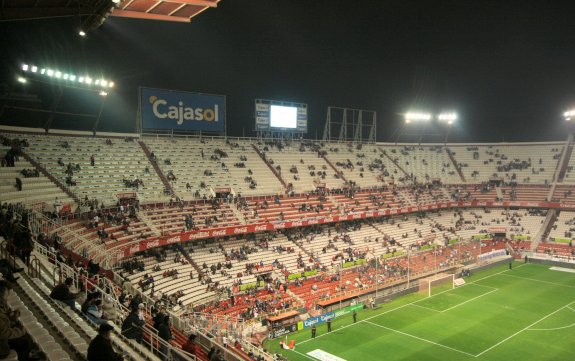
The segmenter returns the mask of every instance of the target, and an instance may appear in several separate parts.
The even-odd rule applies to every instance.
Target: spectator
[[[129,339],[133,339],[140,343],[142,342],[143,336],[143,326],[145,325],[145,321],[139,317],[139,307],[137,308],[134,307],[124,321],[122,325],[122,335]]]
[[[94,299],[88,306],[87,310],[86,315],[90,321],[94,322],[96,324],[101,325],[108,322],[107,321],[103,315],[103,311],[101,306],[102,300],[100,299]]]
[[[187,342],[182,346],[182,350],[189,353],[193,355],[197,358],[201,358],[200,357],[203,353],[202,347],[196,342],[196,335],[194,334],[190,334]]]
[[[31,338],[27,333],[18,319],[20,315],[18,310],[12,311],[7,304],[8,298],[12,287],[10,283],[0,279],[0,360],[9,355],[10,349],[15,350],[18,355],[18,360],[32,361],[33,360],[44,359],[39,351],[33,349],[33,344]]]
[[[169,342],[172,337],[172,335],[169,323],[169,315],[163,314],[159,321],[158,330],[158,336],[166,342],[161,344],[160,350],[161,354],[160,356],[163,361],[168,360],[168,347],[167,343]]]
[[[73,283],[73,278],[66,278],[65,282],[55,286],[50,295],[51,298],[62,302],[66,304],[73,309],[77,308],[76,307],[75,302],[76,294],[71,293],[70,288]]]
[[[87,360],[90,361],[122,361],[123,359],[122,355],[114,351],[110,339],[110,334],[113,329],[113,327],[107,323],[100,325],[98,334],[90,343],[87,354]]]

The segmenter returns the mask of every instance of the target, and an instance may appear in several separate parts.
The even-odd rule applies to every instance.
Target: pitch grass
[[[466,285],[453,289],[444,290],[429,297],[421,294],[412,294],[384,304],[377,311],[365,310],[358,313],[358,322],[354,324],[351,315],[332,321],[332,332],[328,334],[325,325],[319,325],[316,339],[310,339],[311,331],[307,329],[288,335],[287,339],[296,341],[295,350],[281,350],[278,343],[286,337],[269,341],[265,345],[267,349],[281,353],[290,360],[316,360],[306,354],[313,350],[319,349],[348,361],[381,360],[426,360],[449,361],[482,360],[549,360],[560,361],[575,360],[575,273],[552,271],[545,265],[515,263],[511,271],[507,265],[494,267],[476,274],[466,279]]]

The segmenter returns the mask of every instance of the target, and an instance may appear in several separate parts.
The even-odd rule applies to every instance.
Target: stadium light
[[[47,68],[41,68],[37,66],[29,64],[22,64],[20,67],[23,73],[33,73],[40,75],[46,76],[52,78],[52,81],[57,80],[63,80],[67,82],[76,82],[81,83],[85,85],[96,86],[96,90],[112,88],[114,87],[114,82],[109,80],[102,77],[91,77],[88,75],[78,77],[70,72],[65,72],[57,69]]]
[[[418,112],[409,112],[404,115],[405,121],[408,124],[412,122],[413,121],[429,121],[432,119],[432,115],[430,113]]]
[[[24,84],[27,83],[27,79],[21,76],[20,75],[17,79],[17,81]]]
[[[458,117],[456,113],[454,112],[443,112],[445,113],[440,113],[437,117],[438,121],[443,122],[449,125],[453,124],[457,119]]]
[[[80,35],[78,36],[84,37],[86,36],[86,32],[83,30],[79,30],[78,34]]]
[[[104,97],[108,95],[108,93],[102,90],[102,91],[99,92],[99,95]]]
[[[571,109],[573,110],[569,110],[565,112],[564,113],[564,117],[566,121],[570,121],[571,119],[575,117],[575,109]]]

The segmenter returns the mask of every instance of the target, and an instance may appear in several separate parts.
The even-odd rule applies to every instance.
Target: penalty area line
[[[392,332],[400,334],[406,336],[431,344],[447,349],[463,354],[473,357],[476,356],[472,354],[464,351],[459,350],[455,348],[438,343],[437,342],[426,339],[407,333],[394,329],[381,325],[368,321],[366,321],[366,323],[388,330]]]

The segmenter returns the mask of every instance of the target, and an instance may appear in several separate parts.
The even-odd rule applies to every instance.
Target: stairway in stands
[[[157,163],[157,161],[152,158],[151,152],[145,143],[141,140],[139,140],[138,143],[142,149],[149,161],[152,165],[159,178],[160,178],[163,184],[165,189],[169,191],[172,196],[177,196],[177,195],[171,184],[167,178],[162,171]]]
[[[546,241],[553,226],[559,215],[559,211],[550,209],[547,214],[547,216],[540,230],[537,234],[532,240],[530,249],[533,253],[539,244]]]
[[[184,257],[190,264],[194,269],[196,271],[196,275],[201,273],[202,271],[198,264],[194,261],[187,251],[184,248],[181,244],[178,243],[174,245],[176,248]]]
[[[23,151],[21,149],[21,156],[25,159],[38,170],[42,174],[49,179],[65,193],[71,198],[79,205],[82,203],[77,195],[70,191],[70,189],[63,184],[50,173],[40,164],[35,160]]]
[[[465,177],[455,158],[454,159],[454,154],[449,148],[445,147],[445,150],[452,163],[461,179],[461,180],[464,184],[466,181]]]
[[[285,181],[274,167],[270,164],[268,162],[266,159],[265,154],[260,151],[255,144],[251,144],[252,147],[255,151],[276,177],[280,182],[284,188],[285,189],[287,188],[287,184]]]

